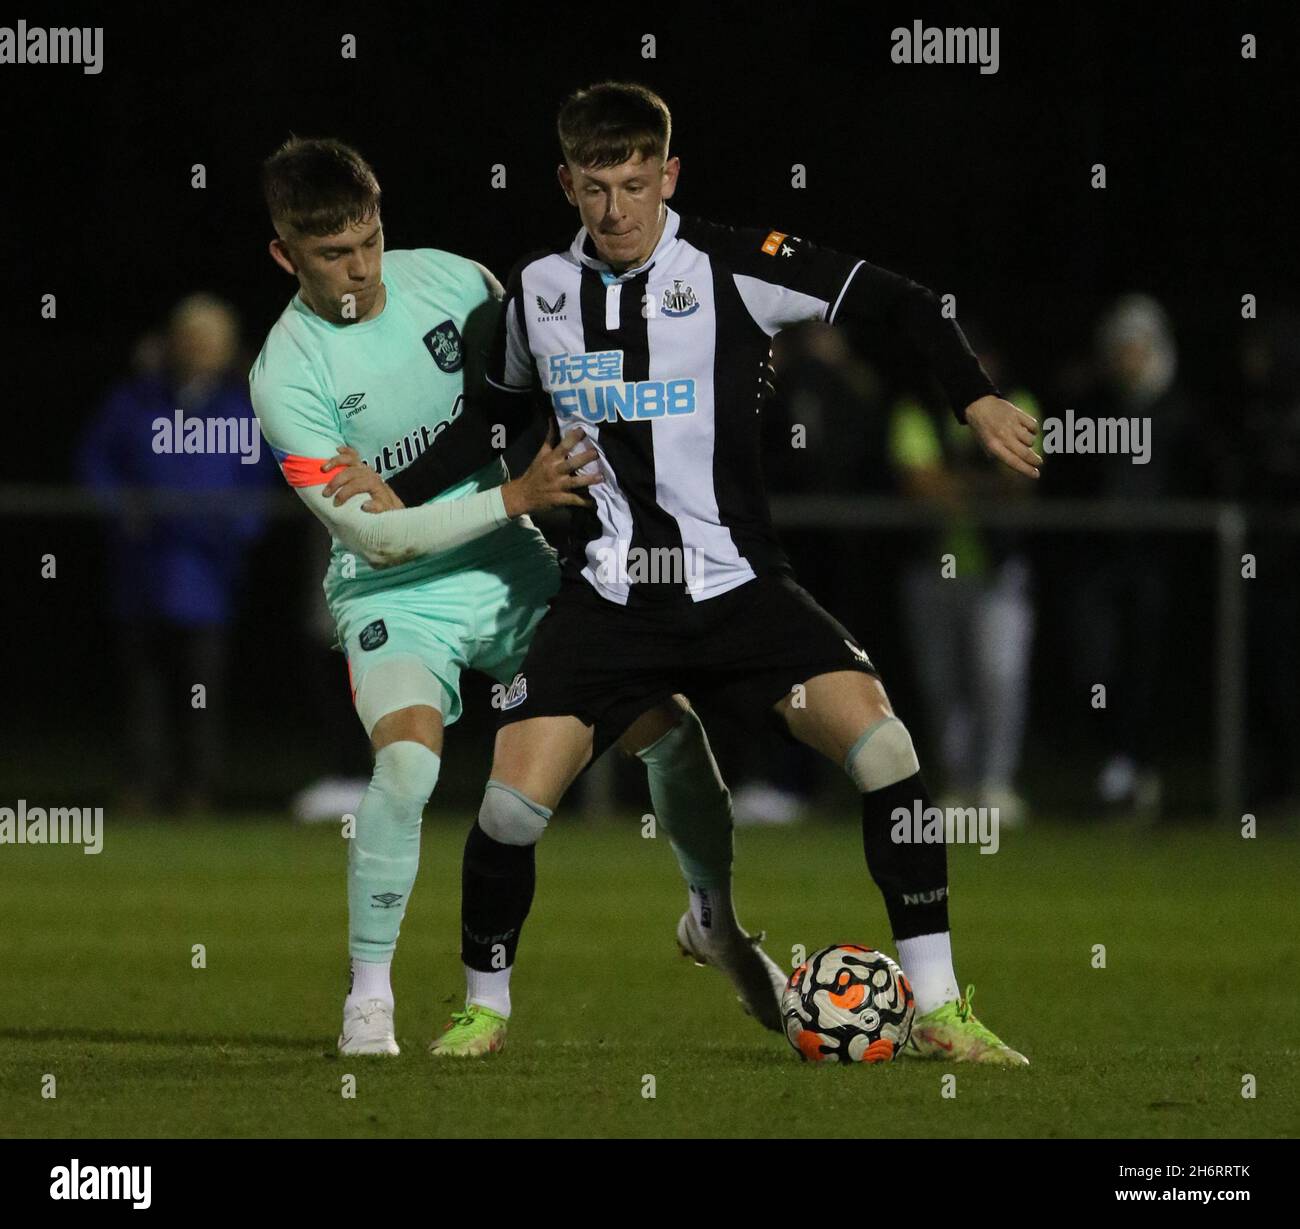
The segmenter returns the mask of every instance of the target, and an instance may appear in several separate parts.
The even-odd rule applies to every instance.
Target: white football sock
[[[942,1005],[959,999],[957,983],[953,966],[949,931],[897,940],[899,961],[912,987],[915,999],[917,1016],[924,1015]]]
[[[738,934],[740,929],[733,907],[730,884],[704,888],[691,884],[689,888],[689,904],[692,915],[696,923],[707,937],[723,938]]]
[[[347,1006],[371,999],[382,999],[392,1008],[394,1001],[390,981],[391,960],[380,962],[362,961],[352,957],[351,964],[352,979],[350,991],[347,997]]]
[[[484,972],[465,966],[467,989],[467,1002],[483,1006],[505,1017],[509,1017],[511,1010],[509,987],[511,968]]]

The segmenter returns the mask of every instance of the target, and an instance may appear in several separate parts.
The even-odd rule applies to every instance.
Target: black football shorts
[[[642,714],[675,693],[715,703],[744,721],[763,721],[793,687],[823,673],[853,669],[874,675],[878,672],[851,634],[789,576],[775,574],[755,578],[713,599],[621,606],[602,597],[583,579],[565,579],[537,628],[525,660],[502,705],[501,725],[542,716],[572,715],[594,728],[593,762]]]

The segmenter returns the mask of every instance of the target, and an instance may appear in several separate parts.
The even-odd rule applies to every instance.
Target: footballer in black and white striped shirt
[[[582,224],[572,243],[523,258],[513,271],[486,370],[488,387],[417,461],[390,482],[401,501],[416,505],[484,464],[531,422],[541,406],[560,432],[579,424],[597,452],[604,482],[590,488],[591,507],[576,513],[562,553],[563,577],[501,715],[491,779],[465,851],[462,952],[467,967],[509,978],[483,937],[505,935],[509,967],[534,891],[533,847],[571,782],[642,714],[669,696],[709,697],[751,723],[770,720],[844,769],[860,791],[867,867],[884,898],[899,958],[916,997],[916,1017],[905,1051],[913,1056],[1020,1066],[1028,1062],[978,1021],[958,987],[952,957],[945,844],[914,837],[931,807],[912,742],[863,647],[796,583],[770,523],[760,455],[760,378],[777,331],[808,320],[892,326],[900,344],[914,347],[991,456],[1030,478],[1038,477],[1034,419],[1003,399],[932,292],[897,274],[778,229],[734,229],[672,210],[681,164],[670,155],[671,119],[664,101],[643,86],[607,82],[575,93],[561,108],[559,181]],[[754,975],[752,942],[735,919],[730,896],[731,838],[702,827],[670,834],[691,881],[690,907],[677,926],[681,949],[741,981]],[[639,754],[644,758],[672,749],[693,712],[683,698],[681,723]],[[716,787],[716,767],[706,753],[699,792]],[[445,1053],[476,1052],[468,1045],[447,1045]]]

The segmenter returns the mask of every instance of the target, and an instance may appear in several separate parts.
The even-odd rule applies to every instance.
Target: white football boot
[[[766,1028],[779,1032],[784,1032],[781,999],[788,977],[760,946],[765,935],[751,936],[739,929],[729,930],[725,936],[705,932],[696,922],[693,914],[688,909],[679,920],[676,933],[677,942],[682,954],[694,960],[697,965],[713,967],[726,975],[737,991],[742,1008]]]
[[[395,1039],[393,1008],[382,999],[372,998],[349,1005],[345,1002],[342,1030],[338,1039],[339,1053],[346,1055],[377,1055],[396,1056],[401,1052]]]

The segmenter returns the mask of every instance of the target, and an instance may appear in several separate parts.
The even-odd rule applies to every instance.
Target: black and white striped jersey
[[[526,256],[508,279],[505,305],[486,364],[487,389],[425,454],[390,482],[404,502],[423,501],[459,476],[465,465],[483,462],[488,424],[525,422],[539,389],[560,427],[583,426],[598,455],[605,481],[591,488],[593,510],[574,510],[571,537],[561,553],[566,576],[583,578],[604,597],[619,604],[710,599],[764,574],[789,570],[771,525],[760,460],[761,380],[776,332],[803,321],[855,319],[894,327],[936,374],[960,419],[969,403],[995,390],[953,320],[945,319],[932,292],[899,275],[778,231],[734,229],[668,211],[662,235],[649,259],[640,267],[615,274],[600,259],[584,228],[567,248]]]
[[[680,597],[705,600],[787,564],[771,528],[760,463],[759,393],[773,334],[802,320],[833,320],[838,303],[860,262],[777,232],[738,231],[668,212],[662,236],[645,265],[616,275],[601,261],[584,229],[566,249],[522,261],[509,282],[503,326],[488,365],[488,380],[500,389],[523,393],[541,385],[561,429],[580,424],[599,454],[605,481],[592,489],[596,510],[578,515],[565,563],[614,603]]]

